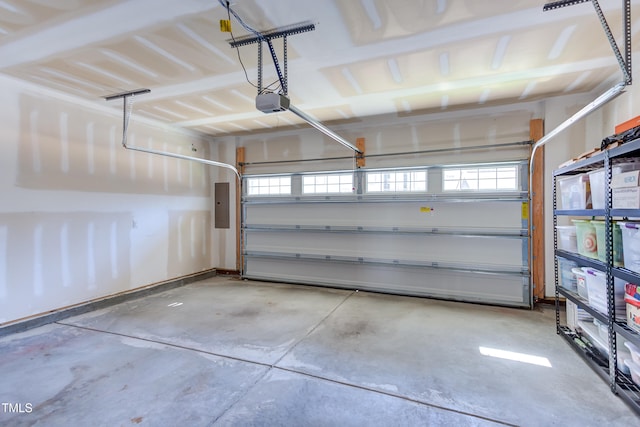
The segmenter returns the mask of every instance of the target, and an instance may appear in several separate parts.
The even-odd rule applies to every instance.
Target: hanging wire
[[[233,15],[243,28],[257,36],[261,40],[266,40],[262,34],[245,23],[236,12],[231,9],[229,1],[219,0],[219,2],[227,11],[228,20],[231,21],[231,15]],[[268,92],[282,93],[283,89],[279,79],[264,87],[260,92],[260,94]],[[245,66],[242,60],[239,48],[240,47],[236,46],[237,55],[247,81],[250,85],[259,90],[259,87],[250,80]],[[229,30],[232,39],[235,45],[236,40],[233,31]],[[275,84],[279,86],[272,90],[267,90]]]

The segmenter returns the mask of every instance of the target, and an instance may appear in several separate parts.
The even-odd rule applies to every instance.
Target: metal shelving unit
[[[614,160],[628,158],[640,157],[640,139],[638,139],[556,170],[553,175],[554,246],[556,258],[554,263],[556,288],[555,296],[557,333],[564,338],[569,344],[601,378],[609,383],[611,390],[621,398],[635,411],[640,414],[640,386],[634,384],[630,376],[621,372],[617,356],[617,335],[640,346],[640,333],[628,327],[616,314],[614,296],[614,279],[618,278],[633,283],[640,284],[640,274],[620,267],[613,267],[613,231],[612,222],[614,218],[640,217],[640,209],[612,209],[612,198],[609,183],[611,179],[611,165]],[[557,228],[559,216],[586,217],[599,217],[605,221],[606,244],[606,262],[586,257],[574,253],[557,249]],[[605,209],[587,209],[573,210],[557,209],[557,190],[556,186],[558,177],[576,175],[594,170],[603,167],[605,171]],[[579,265],[597,269],[606,273],[608,314],[604,314],[590,307],[588,301],[577,294],[559,286],[558,256],[575,262]],[[574,331],[560,322],[560,297],[573,303],[603,324],[607,325],[609,342],[608,355],[600,353],[595,347],[589,345],[588,339],[578,331]]]

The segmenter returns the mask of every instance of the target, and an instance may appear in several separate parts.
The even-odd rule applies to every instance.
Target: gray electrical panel
[[[214,196],[215,205],[214,216],[214,224],[215,228],[219,228],[226,229],[230,228],[229,192],[229,183],[225,182],[220,183],[215,183]]]

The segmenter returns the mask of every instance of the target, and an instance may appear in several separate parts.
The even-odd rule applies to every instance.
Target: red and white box
[[[626,313],[627,325],[631,328],[639,332],[640,332],[640,290],[638,285],[628,283],[625,286],[625,291]]]

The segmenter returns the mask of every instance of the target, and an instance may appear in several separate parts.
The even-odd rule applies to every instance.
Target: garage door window
[[[369,193],[394,192],[427,192],[427,171],[422,171],[393,171],[371,172],[367,172],[366,177],[366,191]]]
[[[501,166],[499,167],[487,167],[445,168],[443,171],[443,191],[475,191],[479,192],[496,191],[512,191],[518,189],[518,166]]]
[[[247,178],[247,184],[248,188],[247,193],[250,196],[287,195],[291,195],[291,176],[278,176],[276,177],[263,177]]]
[[[351,193],[354,191],[353,176],[352,172],[347,174],[330,174],[308,175],[303,176],[302,183],[303,194],[316,194],[339,193]]]

